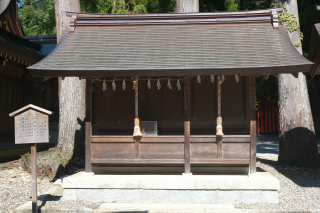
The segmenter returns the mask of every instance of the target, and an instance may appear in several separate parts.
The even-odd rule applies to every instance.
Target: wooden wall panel
[[[184,157],[184,147],[183,143],[140,143],[139,148],[140,154],[140,158],[143,159],[183,159]]]
[[[183,90],[177,90],[176,81],[172,81],[172,91],[167,86],[167,80],[162,80],[160,91],[156,86],[157,81],[151,81],[153,87],[148,90],[146,79],[139,81],[139,117],[141,121],[158,121],[159,135],[179,135],[183,134]],[[132,82],[126,81],[127,87],[125,91],[122,90],[122,81],[117,81],[117,87],[116,92],[112,90],[111,82],[107,82],[107,90],[102,93],[102,81],[99,81],[95,87],[94,105],[95,109],[94,115],[96,119],[94,121],[94,134],[121,134],[128,135],[132,134],[134,113],[134,90],[132,90]],[[209,76],[205,76],[199,84],[194,76],[191,81],[190,99],[191,103],[190,109],[191,113],[191,134],[214,135],[216,126],[217,104],[217,83],[211,83]],[[246,77],[242,77],[239,83],[236,82],[234,76],[226,76],[226,80],[222,85],[222,108],[223,126],[226,134],[240,134],[249,133],[249,128],[247,114],[247,94],[249,90],[247,86]],[[183,89],[183,81],[181,81],[181,86]]]
[[[173,81],[171,82],[172,86],[172,90],[170,90],[167,86],[164,88],[165,92],[164,96],[164,100],[162,104],[164,105],[164,113],[165,121],[169,122],[182,121],[183,121],[184,112],[183,97],[183,85],[181,86],[181,90],[178,90],[176,86],[177,81]]]
[[[139,117],[141,121],[148,121],[148,94],[147,81],[139,81],[139,112]]]
[[[193,117],[193,121],[214,121],[216,120],[217,110],[217,104],[216,83],[211,83],[210,78],[209,76],[205,76],[205,77],[201,79],[201,83],[197,82],[196,78],[192,78],[193,88],[193,111],[194,115]]]
[[[225,80],[223,84],[222,82],[221,89],[221,110],[223,121],[246,121],[244,113],[243,115],[244,110],[243,107],[244,107],[243,102],[245,101],[243,92],[244,93],[242,84],[244,83],[242,79],[237,83],[234,76],[225,76]]]
[[[118,122],[118,94],[119,84],[117,84],[117,90],[115,91],[112,90],[112,87],[110,82],[108,82],[107,85],[107,90],[103,92],[102,91],[103,99],[103,116],[104,122]],[[99,87],[102,88],[102,87],[103,86]]]
[[[44,107],[44,103],[45,103],[43,86],[39,78],[34,78],[23,83],[23,79],[8,76],[4,75],[0,75],[0,121],[1,119],[0,128],[0,143],[14,143],[14,118],[9,117],[9,113],[15,111],[24,106],[28,104],[33,104],[40,107]]]
[[[191,159],[217,159],[217,144],[215,143],[191,143]]]
[[[92,120],[96,123],[103,123],[104,121],[104,116],[105,105],[104,101],[105,99],[104,97],[106,94],[107,93],[102,91],[102,86],[103,82],[99,81],[95,81],[97,82],[94,82],[94,88],[93,105],[93,109],[94,109],[93,113],[94,119]]]
[[[121,94],[121,102],[119,102],[119,103],[121,107],[121,112],[119,115],[119,117],[121,117],[120,121],[123,122],[134,122],[135,112],[135,90],[132,89],[133,85],[133,83],[131,82],[126,82],[126,90],[124,90],[122,89],[122,85],[120,84],[119,90]],[[139,89],[140,91],[140,87],[143,87],[142,83],[141,85],[139,83]],[[141,105],[141,104],[142,103],[138,104]]]
[[[148,117],[149,121],[156,121],[160,122],[164,121],[164,93],[166,85],[164,81],[161,82],[162,86],[160,90],[157,90],[156,83],[157,82],[153,81],[152,87],[149,91],[148,89]]]
[[[92,143],[91,146],[91,157],[94,158],[113,159],[134,159],[135,157],[135,150],[134,143]]]
[[[250,159],[250,143],[222,143],[222,158],[225,159]]]

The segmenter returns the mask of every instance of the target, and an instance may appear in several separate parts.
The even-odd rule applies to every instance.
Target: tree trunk
[[[111,12],[111,14],[114,14],[116,5],[116,0],[113,0],[113,4]]]
[[[313,120],[310,105],[306,80],[306,77],[300,72],[297,79],[290,74],[278,74],[279,92],[279,124],[280,128],[279,137],[279,155],[278,162],[281,164],[301,166],[314,166],[319,163],[319,158]],[[291,0],[289,1],[284,1],[282,6],[287,6],[289,13],[294,13],[298,24],[299,20],[297,4],[297,0]],[[300,29],[292,32],[293,33],[288,32],[293,45],[300,40]],[[297,49],[302,55],[302,50],[301,45]]]
[[[195,12],[199,12],[199,0],[176,0],[176,13],[184,13]]]
[[[80,80],[76,77],[67,77],[63,80],[59,76],[58,83],[59,87],[58,91],[59,95],[59,136],[57,148],[44,152],[37,153],[37,172],[43,176],[56,177],[61,176],[65,174],[65,168],[73,157],[75,152],[81,160],[84,156],[85,145],[84,141],[85,129],[84,125],[85,111],[85,90],[86,80]],[[80,5],[79,0],[55,0],[55,13],[56,17],[57,39],[58,43],[62,33],[68,33],[70,22],[69,17],[66,16],[66,11],[75,12],[80,12]],[[21,166],[28,171],[30,166],[30,157],[25,154],[20,161]]]
[[[66,15],[66,12],[81,12],[80,8],[80,4],[79,0],[55,0],[55,10],[56,22],[57,38],[57,42],[59,42],[61,35],[69,29],[70,23],[69,19]]]
[[[80,80],[76,77],[67,77],[63,80],[59,77],[59,132],[58,147],[61,151],[63,156],[69,161],[73,157],[74,151],[81,157],[81,155],[84,155],[84,136],[85,100],[85,90],[86,80]],[[70,20],[66,15],[66,11],[76,12],[80,12],[80,4],[79,0],[55,0],[55,9],[56,19],[57,37],[58,41],[63,33],[67,33],[70,25]]]

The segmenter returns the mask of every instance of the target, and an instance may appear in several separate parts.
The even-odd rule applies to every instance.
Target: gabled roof
[[[13,117],[18,115],[30,109],[31,109],[41,112],[41,113],[51,115],[52,113],[52,112],[42,108],[36,106],[31,104],[28,105],[17,110],[9,114],[10,117]]]
[[[240,74],[267,74],[284,73],[307,72],[312,63],[299,54],[291,42],[287,32],[287,28],[283,26],[277,27],[277,15],[272,14],[272,10],[261,10],[255,11],[212,13],[162,14],[124,15],[107,15],[67,13],[71,17],[71,26],[69,32],[63,35],[58,45],[52,53],[40,62],[28,68],[32,75],[39,76],[132,76],[136,75],[143,76],[193,75]]]
[[[51,53],[56,46],[57,44],[57,36],[55,35],[50,35],[48,36],[33,36],[23,37],[23,38],[35,43],[40,44],[41,46],[40,52],[44,53],[46,56]]]
[[[24,33],[20,22],[19,17],[17,10],[17,7],[16,0],[0,0],[0,21],[5,15],[7,20],[7,25],[6,29],[10,32],[18,36],[24,36]]]
[[[2,29],[0,29],[0,50],[1,56],[5,55],[6,54],[11,56],[28,62],[28,64],[32,64],[37,62],[41,60],[41,59],[45,57],[45,55],[39,51],[41,49],[41,45],[35,43],[28,40],[15,35],[15,34],[6,31]]]
[[[8,10],[11,3],[13,3],[14,0],[1,0],[0,3],[0,19],[5,15]]]

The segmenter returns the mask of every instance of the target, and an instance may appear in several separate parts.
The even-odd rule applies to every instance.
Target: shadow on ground
[[[274,167],[277,171],[301,187],[320,187],[320,167],[316,168],[309,168],[293,166],[281,165],[279,165],[277,161],[272,160],[264,159],[258,157],[257,160],[264,164]],[[264,171],[261,167],[257,167],[257,171],[261,170]]]

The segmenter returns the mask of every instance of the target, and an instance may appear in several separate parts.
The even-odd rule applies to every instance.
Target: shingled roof
[[[33,75],[40,76],[131,76],[135,75],[144,76],[189,75],[240,74],[267,74],[284,73],[307,72],[312,63],[298,53],[289,38],[286,27],[282,26],[274,30],[275,25],[271,10],[261,10],[261,11],[222,13],[159,14],[137,15],[106,15],[69,13],[68,15],[74,17],[69,33],[64,34],[54,51],[40,62],[28,68]]]

